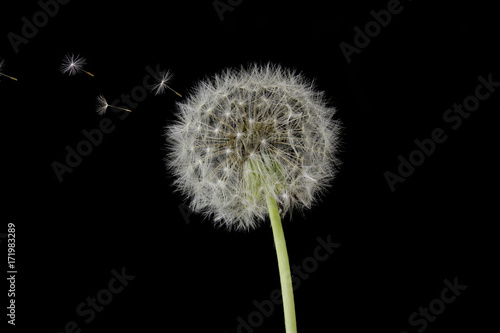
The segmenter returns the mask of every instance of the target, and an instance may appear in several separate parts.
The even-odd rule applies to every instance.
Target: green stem
[[[268,196],[266,199],[273,232],[274,241],[277,255],[283,303],[285,321],[286,333],[297,333],[294,300],[290,268],[285,239],[277,204],[275,200],[272,196]]]

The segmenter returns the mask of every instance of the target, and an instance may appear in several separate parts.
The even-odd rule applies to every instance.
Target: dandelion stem
[[[17,81],[17,78],[12,77],[4,74],[2,73],[0,73],[0,75],[4,76],[13,80]]]
[[[110,107],[120,109],[128,112],[132,112],[131,110],[124,108],[116,106],[111,105],[107,105]]]
[[[277,204],[275,200],[272,196],[268,196],[266,199],[273,232],[274,241],[277,255],[280,278],[284,312],[286,333],[297,333],[294,299],[289,262],[284,234]]]
[[[82,69],[83,72],[93,77],[95,76],[91,73]]]

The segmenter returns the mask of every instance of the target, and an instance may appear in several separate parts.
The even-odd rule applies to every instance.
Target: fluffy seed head
[[[5,64],[5,60],[4,59],[0,59],[0,73],[2,71]]]
[[[168,153],[166,159],[167,166],[175,178],[174,185],[186,198],[190,198],[190,208],[207,216],[212,216],[215,223],[231,229],[250,230],[266,219],[267,213],[266,196],[273,196],[280,208],[282,215],[310,207],[326,189],[336,173],[335,165],[339,163],[336,156],[339,146],[340,123],[332,118],[335,108],[327,106],[323,93],[315,91],[312,83],[296,72],[270,64],[262,67],[254,65],[247,69],[228,69],[212,78],[201,81],[187,101],[177,103],[178,117],[175,122],[166,127]]]
[[[60,69],[63,74],[68,73],[69,76],[74,75],[81,72],[82,71],[82,67],[86,64],[86,60],[78,55],[72,55],[74,54],[69,55],[69,54],[64,57],[61,67],[60,68]]]

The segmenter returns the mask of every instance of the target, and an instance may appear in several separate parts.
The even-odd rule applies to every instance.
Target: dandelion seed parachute
[[[162,71],[156,76],[155,77],[156,83],[150,87],[150,90],[154,92],[155,94],[156,95],[164,93],[166,89],[169,89],[180,97],[182,97],[182,95],[177,92],[167,85],[173,78],[174,75],[168,70],[166,71]]]
[[[174,123],[167,126],[165,131],[168,152],[166,158],[167,167],[175,178],[174,187],[190,201],[190,208],[194,211],[213,218],[216,225],[224,226],[229,229],[250,230],[265,221],[268,214],[266,198],[270,196],[278,203],[282,215],[311,207],[329,186],[336,173],[334,166],[339,164],[337,156],[340,143],[339,139],[341,127],[339,121],[333,119],[336,109],[327,105],[324,93],[316,91],[312,82],[293,70],[283,68],[278,65],[268,64],[264,66],[253,65],[248,68],[230,69],[200,82],[186,101],[177,103],[178,116]]]
[[[131,110],[124,108],[108,104],[104,96],[102,95],[101,95],[97,97],[96,110],[97,113],[102,116],[103,115],[106,113],[108,107],[110,107],[120,109],[128,112],[132,112]]]
[[[94,75],[84,70],[83,71],[83,67],[86,63],[86,60],[78,55],[71,54],[71,55],[67,54],[64,58],[61,66],[60,69],[63,74],[68,73],[69,76],[74,75],[78,73],[83,72],[91,76],[95,76]]]
[[[101,95],[97,97],[96,111],[100,116],[104,115],[107,110],[108,106],[109,106],[104,96]]]
[[[0,75],[11,79],[17,81],[17,78],[7,75],[3,73],[2,72],[3,68],[5,64],[5,60],[3,59],[1,59],[0,62]]]

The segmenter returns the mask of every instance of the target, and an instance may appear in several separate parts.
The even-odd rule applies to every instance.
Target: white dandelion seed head
[[[74,75],[81,72],[82,71],[82,67],[86,64],[86,60],[78,55],[71,54],[71,55],[67,54],[64,58],[61,66],[60,69],[63,74],[68,73],[69,76]]]
[[[96,111],[100,116],[104,115],[109,105],[103,95],[101,95],[97,97]]]
[[[166,127],[167,144],[168,152],[165,161],[175,179],[174,184],[177,190],[190,200],[190,209],[207,217],[212,217],[216,225],[225,226],[229,229],[250,230],[265,220],[268,215],[266,197],[272,195],[278,204],[282,215],[311,207],[327,189],[336,173],[335,165],[339,164],[337,156],[340,143],[340,122],[332,118],[335,113],[335,108],[328,106],[323,93],[314,90],[314,85],[300,74],[276,65],[268,64],[264,66],[253,65],[247,69],[228,69],[212,78],[200,82],[187,100],[178,103],[178,119]]]
[[[174,75],[168,70],[166,71],[160,71],[159,73],[155,78],[156,83],[150,87],[150,90],[154,92],[155,94],[156,95],[164,93],[167,87],[167,84],[172,80]]]

